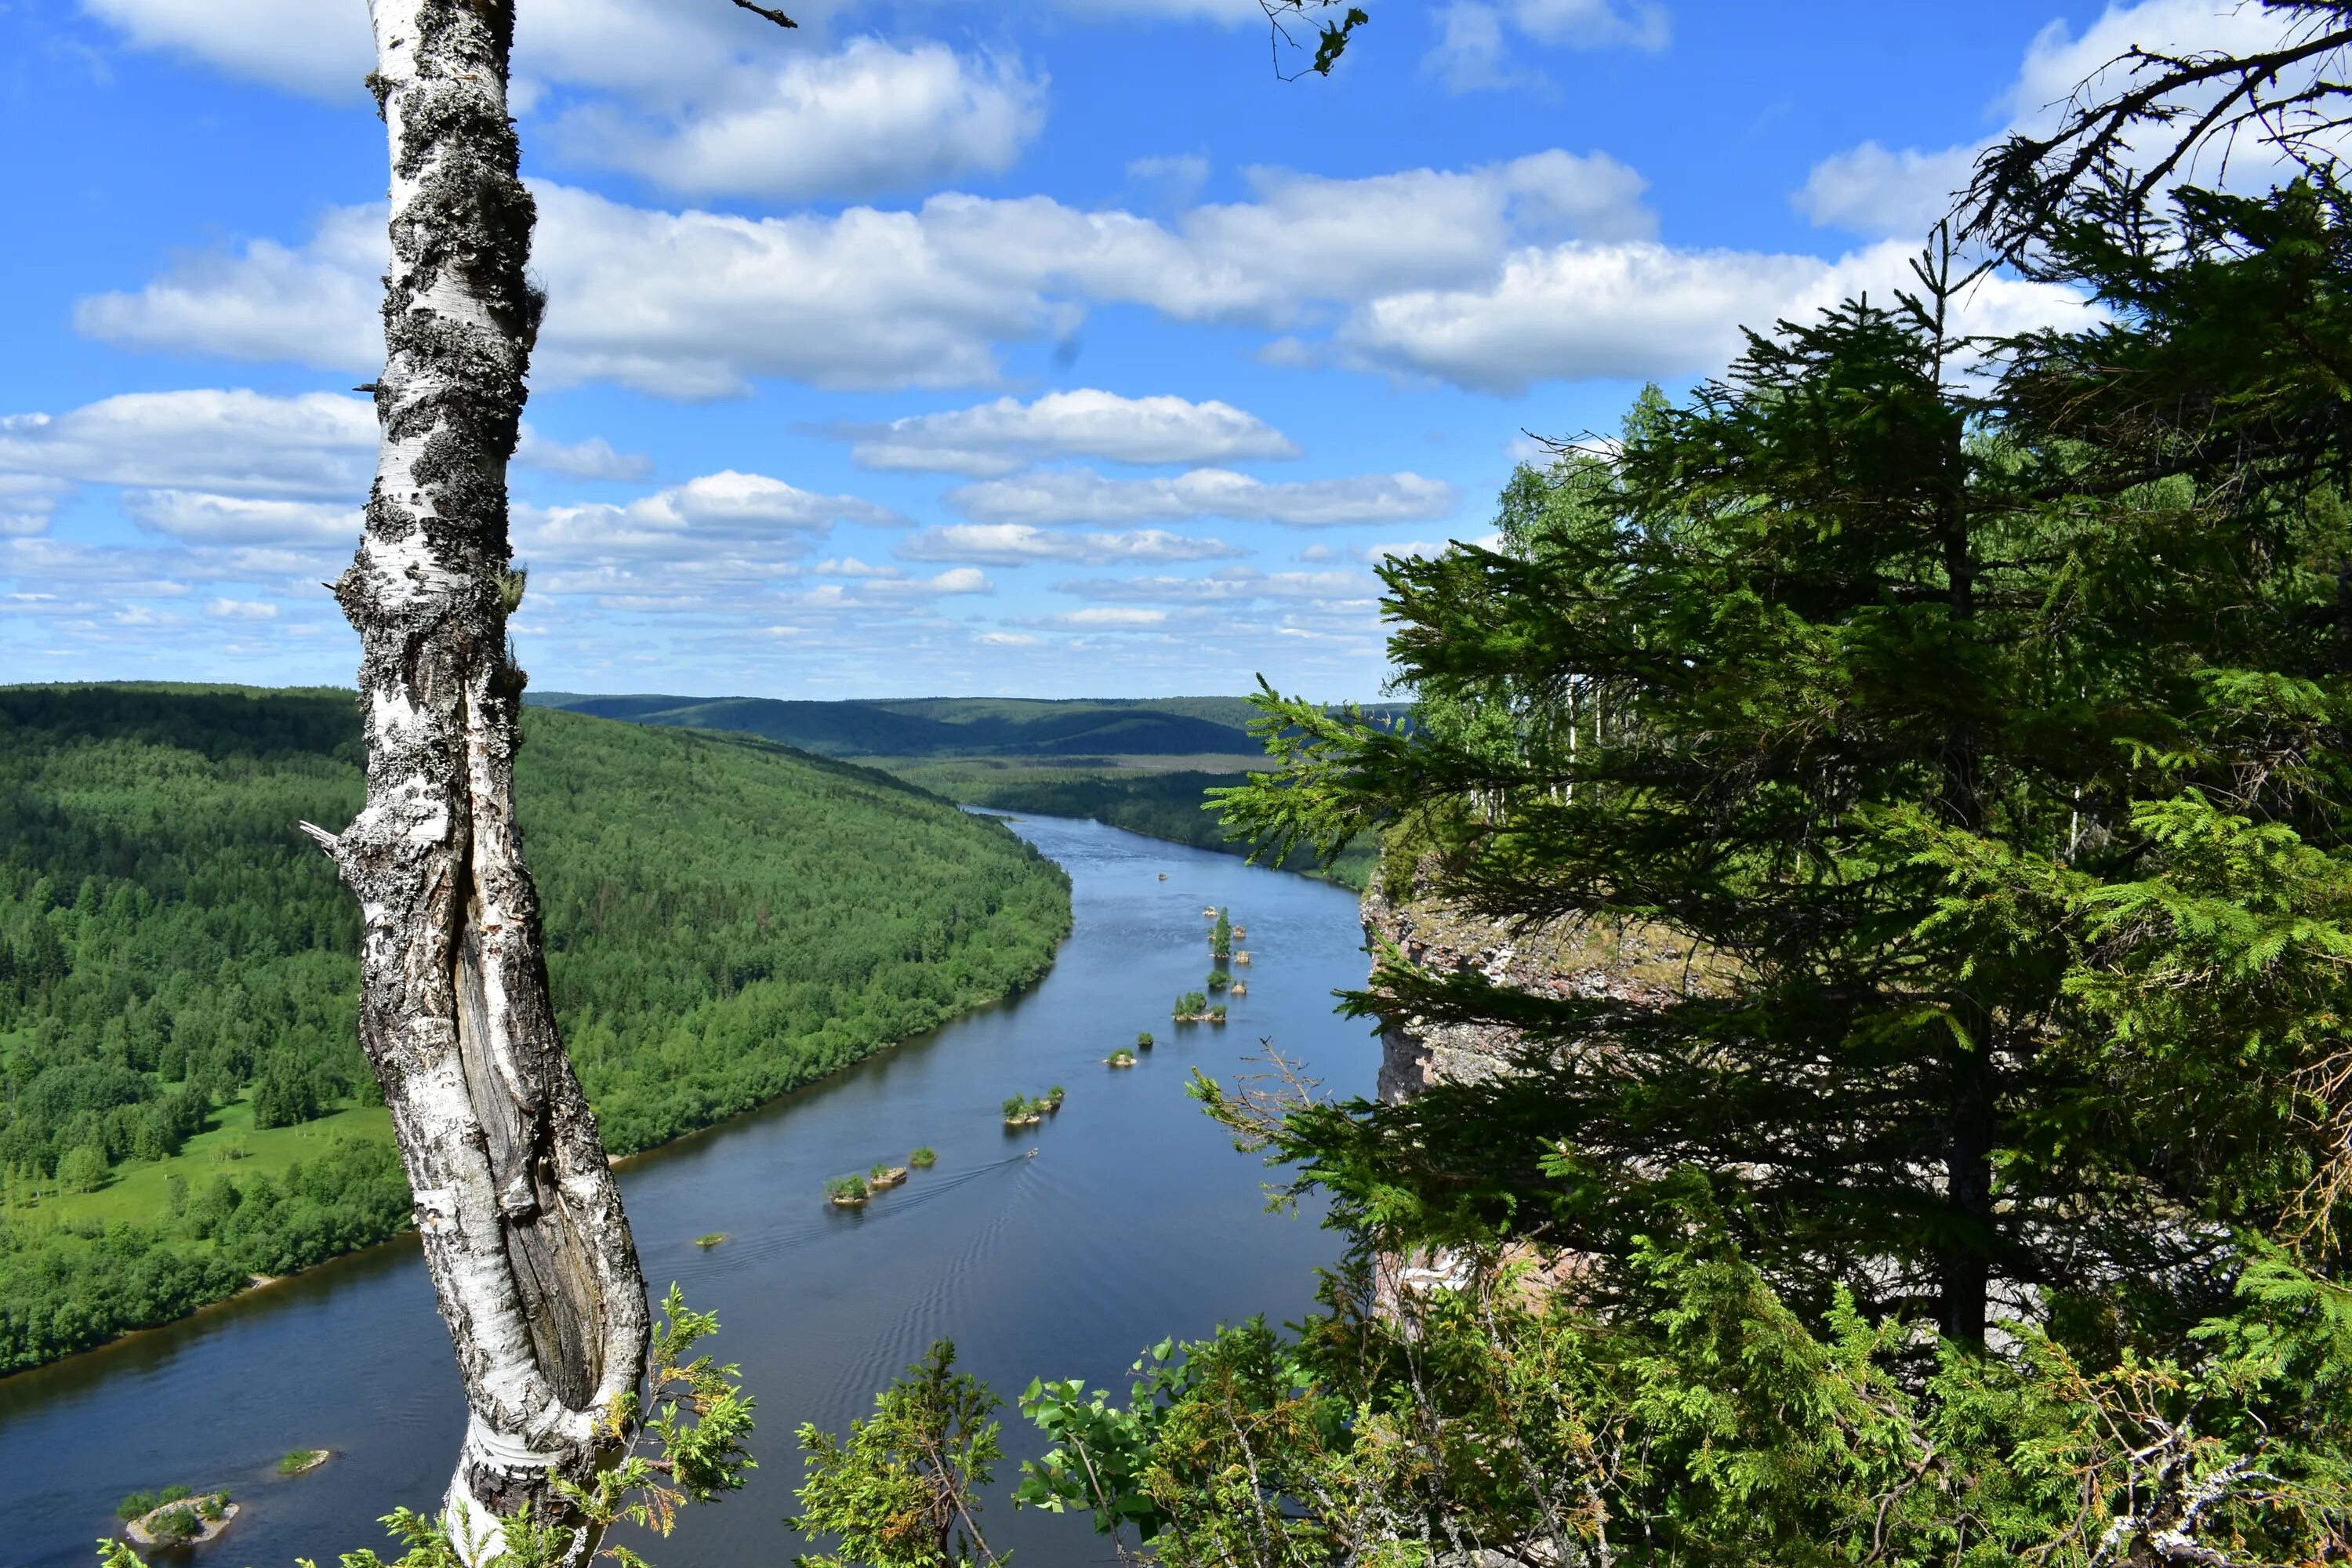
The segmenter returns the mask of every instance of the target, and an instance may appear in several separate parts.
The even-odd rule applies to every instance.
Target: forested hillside
[[[650,725],[745,732],[831,756],[853,757],[962,804],[1095,820],[1137,833],[1228,853],[1246,853],[1247,844],[1230,838],[1208,802],[1209,791],[1241,785],[1264,752],[1247,727],[1260,716],[1248,700],[1224,697],[1055,701],[1011,699],[932,699],[863,701],[818,701],[639,695],[604,697],[533,693],[531,703]],[[1376,855],[1369,840],[1322,868],[1306,852],[1294,857],[1289,867],[1361,889]],[[1366,710],[1391,721],[1406,710],[1394,704]]]
[[[8,1205],[0,1231],[0,1371],[30,1364],[227,1293],[252,1273],[279,1273],[380,1237],[407,1221],[407,1198],[377,1115],[339,1117],[360,1135],[312,1139],[310,1158],[258,1177],[236,1165],[375,1093],[355,1040],[357,908],[295,824],[343,822],[360,802],[361,731],[350,693],[145,687],[0,688],[0,1173]],[[742,737],[682,733],[534,710],[518,771],[522,816],[545,906],[553,996],[576,1062],[614,1152],[638,1150],[741,1110],[1037,977],[1069,924],[1066,878],[1011,834],[887,776]]]

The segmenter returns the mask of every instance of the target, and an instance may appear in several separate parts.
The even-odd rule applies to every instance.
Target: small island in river
[[[123,1533],[135,1546],[162,1547],[203,1544],[218,1537],[241,1510],[225,1489],[197,1495],[174,1488],[182,1495],[159,1500],[154,1506],[126,1520]]]

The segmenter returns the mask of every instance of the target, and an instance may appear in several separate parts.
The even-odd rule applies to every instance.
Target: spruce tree
[[[1586,445],[1514,481],[1500,546],[1386,565],[1392,658],[1423,706],[1418,723],[1392,729],[1267,696],[1265,731],[1286,765],[1227,797],[1233,825],[1282,851],[1304,838],[1330,850],[1368,826],[1390,836],[1389,871],[1497,920],[1664,933],[1693,953],[1689,984],[1664,1004],[1530,992],[1388,962],[1355,1009],[1517,1025],[1529,1043],[1518,1074],[1392,1106],[1303,1113],[1286,1142],[1363,1217],[1411,1215],[1421,1239],[1504,1226],[1605,1259],[1631,1253],[1672,1183],[1696,1169],[1720,1192],[1743,1250],[1792,1301],[1821,1310],[1837,1287],[1979,1345],[1997,1310],[2081,1325],[2186,1323],[2220,1300],[2238,1226],[2276,1226],[2326,1157],[2298,1093],[2327,1055],[2322,1021],[2351,998],[2338,976],[2346,659],[2336,626],[2345,511],[2326,487],[2263,485],[2150,455],[2083,422],[2085,367],[2126,328],[2014,345],[1989,376],[1949,325],[1960,276],[1940,243],[1916,267],[1916,289],[1756,335],[1728,374],[1678,406],[1646,396],[1617,443]],[[2143,359],[2179,354],[2177,334],[2145,318],[2129,331]]]

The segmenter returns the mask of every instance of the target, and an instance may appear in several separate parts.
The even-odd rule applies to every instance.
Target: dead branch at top
[[[751,0],[732,0],[736,5],[761,16],[783,28],[795,29],[799,26],[797,22],[782,12],[755,3]]]
[[[1984,239],[2006,260],[2031,268],[2028,251],[2062,215],[2087,200],[2137,226],[2156,195],[2205,149],[2220,148],[2221,174],[2244,136],[2309,174],[2323,177],[2336,165],[2340,135],[2352,122],[2352,0],[2263,0],[2263,9],[2282,15],[2284,33],[2275,47],[2247,54],[2213,51],[2177,54],[2135,47],[2100,67],[2068,100],[2059,126],[2048,136],[2012,134],[1983,154],[1961,202],[1964,237]],[[2120,69],[2127,84],[2123,90],[2099,97],[2099,82]],[[2136,133],[2158,132],[2150,147],[2135,147]]]

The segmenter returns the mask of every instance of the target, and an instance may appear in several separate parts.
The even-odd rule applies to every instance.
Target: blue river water
[[[660,1568],[751,1568],[810,1549],[783,1527],[802,1470],[793,1433],[804,1421],[840,1432],[885,1384],[942,1336],[1009,1401],[1034,1376],[1076,1376],[1119,1393],[1141,1347],[1248,1318],[1294,1319],[1311,1306],[1317,1271],[1339,1247],[1314,1212],[1266,1214],[1262,1164],[1238,1152],[1182,1091],[1192,1067],[1229,1080],[1267,1039],[1345,1095],[1371,1093],[1379,1050],[1364,1026],[1333,1016],[1332,992],[1361,983],[1366,966],[1353,896],[1327,884],[1085,822],[1028,817],[1013,826],[1072,875],[1076,925],[1049,975],[1030,992],[896,1047],[825,1082],[628,1164],[621,1184],[649,1282],[657,1296],[672,1280],[724,1324],[715,1346],[759,1399],[758,1469],[742,1493],[685,1515],[668,1541],[630,1541]],[[221,1540],[193,1553],[201,1568],[277,1568],[385,1542],[376,1519],[394,1506],[436,1503],[464,1423],[461,1392],[419,1255],[406,1240],[327,1265],[178,1323],[0,1383],[0,1568],[85,1565],[123,1493],[174,1483],[227,1487],[247,1507]],[[992,1544],[1035,1565],[1107,1562],[1111,1553],[1083,1520],[1014,1511],[1007,1500],[1021,1458],[1043,1447],[1008,1406],[1003,1465],[984,1521]],[[1215,905],[1248,928],[1247,990],[1224,1027],[1171,1025],[1170,1000],[1201,985],[1210,965],[1203,909]],[[824,1203],[825,1178],[904,1155],[918,1143],[937,1147],[939,1165],[854,1212]],[[1067,1103],[1043,1128],[1008,1135],[998,1102],[1060,1084]],[[273,1474],[277,1457],[298,1446],[332,1448],[330,1465],[290,1481]],[[1111,1070],[1103,1059],[1147,1029],[1159,1042],[1133,1070]],[[732,1238],[707,1251],[694,1238],[713,1231]]]

